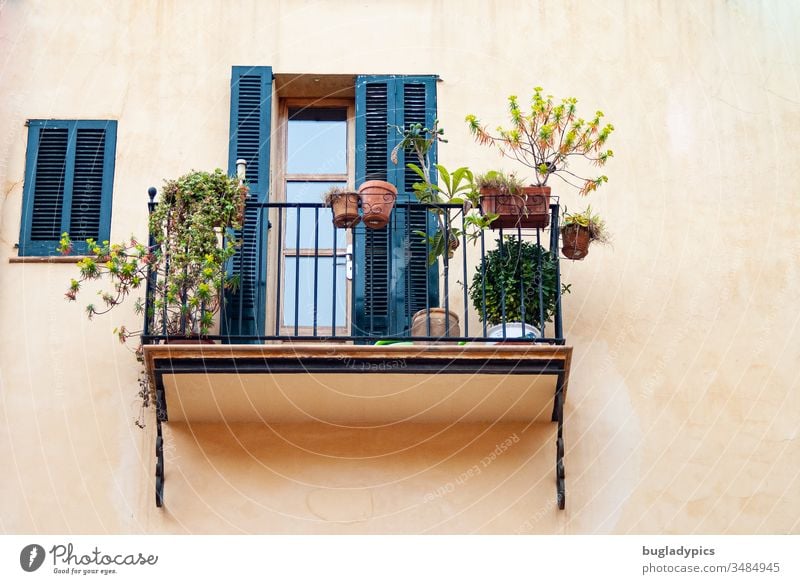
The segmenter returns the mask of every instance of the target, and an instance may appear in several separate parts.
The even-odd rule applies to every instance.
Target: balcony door
[[[281,296],[277,313],[281,335],[324,336],[349,334],[350,318],[350,299],[349,252],[351,248],[350,231],[333,227],[331,209],[318,207],[326,190],[333,186],[353,189],[353,102],[348,100],[302,100],[284,99],[280,107],[281,149],[279,182],[276,192],[279,200],[288,204],[276,218],[281,224],[279,229],[272,228],[272,236],[280,238],[279,249],[280,274],[276,275]]]

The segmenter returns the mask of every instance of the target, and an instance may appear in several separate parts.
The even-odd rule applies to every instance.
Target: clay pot
[[[562,242],[562,252],[566,258],[576,260],[581,260],[589,254],[590,237],[589,228],[576,224],[565,225],[561,230]]]
[[[460,337],[459,315],[450,309],[449,314],[449,331],[447,325],[447,317],[448,311],[442,308],[432,308],[418,311],[413,317],[411,327],[411,337],[422,337],[427,336],[440,338],[445,337]],[[430,334],[428,334],[428,326],[427,321],[430,317]]]
[[[551,188],[546,186],[532,186],[523,188],[521,193],[516,194],[502,193],[497,189],[485,188],[481,189],[481,206],[485,214],[497,214],[498,218],[490,224],[492,229],[505,228],[543,228],[549,226],[550,216],[550,198]]]
[[[448,259],[452,259],[454,257],[455,253],[459,247],[460,243],[458,238],[452,235],[452,232],[450,235],[448,247]]]
[[[397,190],[394,185],[385,181],[375,180],[363,182],[359,189],[363,213],[363,222],[368,228],[375,229],[379,229],[385,227],[388,223],[392,209],[395,203],[397,196]]]
[[[334,225],[338,228],[351,228],[358,224],[361,219],[359,215],[358,207],[359,203],[359,194],[355,192],[350,192],[332,197],[331,204]]]

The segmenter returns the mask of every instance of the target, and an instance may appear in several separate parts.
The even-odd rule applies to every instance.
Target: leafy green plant
[[[586,211],[575,213],[568,213],[565,208],[561,226],[563,228],[572,225],[577,225],[588,229],[590,242],[596,242],[602,244],[610,243],[611,237],[606,227],[605,221],[598,214],[592,213],[591,206],[587,206]]]
[[[552,95],[543,96],[541,87],[535,87],[528,112],[522,111],[517,96],[508,97],[511,126],[507,128],[500,126],[493,135],[473,114],[465,116],[470,130],[478,143],[497,147],[502,154],[521,163],[535,171],[536,186],[545,186],[553,174],[579,190],[580,195],[586,195],[595,190],[609,179],[604,175],[586,178],[579,176],[568,169],[570,161],[575,157],[583,158],[601,167],[614,155],[612,150],[603,148],[614,129],[612,124],[601,125],[603,112],[597,111],[594,117],[587,120],[577,116],[577,99],[569,96],[556,105]]]
[[[117,244],[87,240],[90,254],[78,262],[79,276],[72,279],[65,297],[74,302],[85,282],[108,280],[108,288],[98,291],[102,305],[90,304],[85,307],[89,318],[110,311],[146,285],[148,273],[153,273],[155,277],[153,300],[147,318],[153,333],[173,336],[208,335],[214,324],[214,317],[219,311],[223,291],[237,287],[237,278],[226,274],[225,264],[233,255],[240,242],[231,231],[241,229],[247,188],[236,179],[226,176],[219,168],[212,173],[195,171],[164,183],[159,201],[149,219],[149,231],[155,244],[151,246],[144,244],[134,237]],[[121,326],[114,330],[122,342],[141,333]],[[59,250],[66,254],[72,250],[72,242],[68,233],[63,233]],[[133,302],[136,313],[143,313],[145,304],[140,296]]]
[[[513,235],[497,240],[497,247],[487,253],[481,266],[477,267],[469,288],[469,295],[481,321],[493,326],[505,322],[525,322],[541,328],[544,323],[552,320],[559,295],[557,283],[557,258],[540,245],[520,240]],[[569,285],[562,285],[560,293],[569,293]],[[540,303],[539,286],[542,291]]]
[[[459,167],[451,172],[441,164],[431,164],[430,153],[436,142],[448,142],[444,137],[444,130],[438,127],[438,121],[435,121],[432,127],[428,128],[419,123],[412,123],[405,127],[391,126],[403,137],[390,154],[394,164],[398,164],[398,154],[400,150],[405,150],[414,154],[418,162],[405,164],[421,179],[412,186],[416,199],[431,206],[430,211],[436,216],[438,227],[433,236],[423,231],[414,231],[429,244],[429,264],[433,265],[438,257],[448,253],[448,257],[452,257],[460,239],[465,236],[468,241],[473,242],[480,236],[480,232],[489,226],[496,216],[491,214],[483,215],[477,212],[480,200],[473,173],[468,167]],[[461,209],[456,212],[441,205],[454,204],[461,205]],[[463,215],[463,229],[460,219]],[[448,239],[445,243],[445,233]]]

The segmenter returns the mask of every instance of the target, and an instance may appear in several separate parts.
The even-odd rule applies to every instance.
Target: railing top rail
[[[279,201],[261,202],[248,200],[246,204],[248,207],[255,208],[326,208],[330,206],[322,202],[295,202]],[[459,203],[427,203],[416,201],[406,201],[398,200],[394,206],[397,207],[413,209],[454,209],[459,210],[463,209],[463,204]],[[550,210],[558,208],[558,203],[551,202]]]

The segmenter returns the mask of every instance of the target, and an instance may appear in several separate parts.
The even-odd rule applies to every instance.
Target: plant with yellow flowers
[[[546,186],[550,176],[555,175],[579,190],[580,195],[584,196],[595,190],[609,179],[604,175],[586,178],[568,169],[573,158],[583,158],[601,167],[613,156],[613,151],[604,147],[614,128],[612,124],[602,124],[603,112],[597,111],[593,118],[587,120],[577,116],[577,99],[573,97],[563,98],[559,104],[555,102],[552,95],[543,96],[541,87],[534,87],[529,113],[522,110],[517,97],[512,95],[508,98],[511,127],[498,127],[494,135],[472,114],[465,118],[478,144],[497,146],[502,154],[534,170],[536,186]]]

